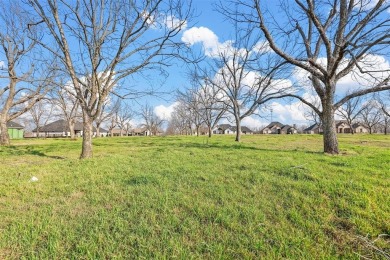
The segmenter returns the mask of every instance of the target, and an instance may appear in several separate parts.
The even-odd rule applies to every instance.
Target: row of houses
[[[293,126],[283,124],[279,122],[271,122],[271,123],[260,131],[261,134],[294,134],[298,133],[298,132],[295,125]]]
[[[33,129],[30,133],[24,133],[24,127],[16,122],[11,121],[7,122],[8,132],[11,139],[32,138],[40,137],[45,138],[66,137],[70,137],[71,135],[69,127],[65,120],[58,120],[53,122],[39,128],[39,132],[37,128]],[[110,131],[99,127],[99,137],[105,137],[110,135],[115,136],[147,136],[151,133],[145,128],[134,128],[127,132],[123,130],[114,128]],[[81,137],[83,134],[83,124],[80,122],[76,122],[74,126],[74,135],[77,137]],[[93,136],[96,137],[98,130],[93,126]]]
[[[261,134],[294,134],[298,133],[298,128],[294,125],[292,126],[283,124],[279,122],[272,122],[260,131]],[[356,133],[368,133],[369,131],[367,127],[360,123],[356,123],[352,125],[352,129],[347,123],[346,121],[342,120],[336,120],[335,124],[337,133],[352,133],[352,130]],[[303,130],[303,134],[323,134],[323,129],[320,124],[314,124],[309,127]]]
[[[237,132],[237,127],[229,124],[219,124],[221,125],[217,125],[212,131],[213,134],[236,134]],[[253,131],[247,127],[245,126],[241,126],[241,133],[244,134],[253,134]]]
[[[71,135],[70,130],[68,124],[66,120],[58,120],[48,124],[39,128],[39,132],[36,127],[32,132],[32,137],[70,137]],[[138,128],[132,129],[126,132],[125,130],[115,128],[110,131],[99,127],[99,133],[100,137],[113,136],[147,136],[151,133],[145,128]],[[74,126],[74,135],[77,137],[81,137],[83,134],[83,123],[77,121]],[[93,135],[95,138],[98,133],[97,129],[93,126]]]
[[[368,133],[369,131],[367,127],[360,123],[356,123],[352,125],[352,129],[351,128],[346,122],[347,121],[339,120],[335,122],[336,128],[337,133],[352,133],[352,130],[356,133]],[[304,130],[303,132],[307,134],[321,134],[323,133],[323,129],[321,124],[314,124],[309,127],[305,129]]]
[[[20,124],[11,121],[7,123],[8,131],[10,138],[15,139],[26,137],[43,137],[47,138],[54,137],[70,137],[71,135],[68,124],[65,120],[58,120],[41,127],[40,127],[38,132],[36,128],[32,132],[24,135],[23,128]],[[272,122],[257,133],[264,134],[294,134],[298,133],[297,127],[280,123],[281,122]],[[112,129],[110,132],[100,127],[99,132],[100,137],[113,136],[148,136],[152,134],[145,128],[135,128],[127,132],[121,129]],[[237,127],[229,124],[219,124],[212,131],[213,134],[225,134],[232,135],[237,133]],[[337,133],[351,133],[352,131],[350,127],[346,122],[341,120],[342,121],[336,121],[336,127]],[[314,124],[303,130],[303,133],[308,134],[322,134],[323,130],[321,124]],[[352,127],[355,133],[368,133],[369,131],[365,126],[359,123],[354,123]],[[83,125],[81,122],[76,122],[74,128],[74,133],[76,137],[82,137]],[[245,126],[241,126],[241,134],[254,134],[254,131]],[[92,135],[97,136],[97,130],[94,126]]]

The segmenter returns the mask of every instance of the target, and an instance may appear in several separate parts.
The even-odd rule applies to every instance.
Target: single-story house
[[[48,124],[39,128],[39,137],[70,137],[71,135],[68,124],[66,120],[61,119]],[[74,133],[76,137],[81,137],[83,134],[83,123],[81,122],[76,122],[74,128]],[[107,136],[107,130],[101,128],[99,129],[100,133],[101,138],[102,137]],[[33,129],[35,130],[31,130],[36,138],[38,134],[37,128]],[[96,136],[96,129],[97,128],[93,127],[93,136]]]
[[[362,124],[360,123],[356,123],[352,125],[353,129],[354,129],[355,133],[368,133],[369,131],[369,129]]]
[[[222,125],[217,125],[212,131],[213,134],[236,134],[237,132],[237,127],[229,124],[220,124]],[[245,126],[241,126],[241,133],[244,134],[253,134],[253,131],[249,129],[249,128]]]
[[[149,130],[145,127],[140,127],[142,128],[135,128],[131,130],[130,135],[135,136],[150,136],[151,134]],[[159,131],[158,132],[159,134]]]
[[[343,120],[336,120],[335,124],[336,126],[336,132],[339,133],[351,133],[351,129],[349,125]],[[321,125],[319,124],[313,124],[313,125],[305,129],[304,128],[304,133],[309,134],[321,134],[323,133],[323,129]],[[354,123],[351,128],[353,128],[355,133],[366,133],[370,132],[368,130],[363,124],[359,123]]]
[[[253,131],[247,127],[246,126],[242,126],[241,129],[241,133],[244,134],[253,134]]]
[[[336,127],[337,133],[351,133],[351,129],[349,125],[344,121],[336,121]]]
[[[261,133],[264,134],[296,134],[297,132],[297,130],[295,126],[286,125],[279,122],[271,122],[270,124],[261,130]]]
[[[111,130],[110,137],[112,133],[112,136],[127,136],[127,135],[126,131],[119,128],[115,128]]]
[[[337,133],[350,133],[352,132],[350,127],[347,123],[347,122],[343,120],[338,120],[340,121],[336,121],[336,127]],[[363,124],[359,123],[355,123],[353,124],[352,125],[352,129],[353,129],[355,133],[368,133],[369,131]]]
[[[10,139],[22,139],[24,135],[24,127],[21,125],[17,123],[12,121],[8,121],[6,124],[8,129],[8,132]]]
[[[317,124],[314,124],[307,128],[303,130],[303,133],[308,134],[322,134],[323,132],[322,126],[321,125],[316,123]]]

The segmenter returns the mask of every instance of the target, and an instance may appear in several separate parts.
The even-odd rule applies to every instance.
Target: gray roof
[[[344,123],[344,124],[348,124],[346,120],[335,120],[335,123],[336,127],[337,127]]]
[[[62,119],[61,119],[48,124],[39,128],[39,131],[42,132],[67,132],[69,131],[69,127],[67,121]],[[76,131],[81,131],[82,129],[82,123],[76,121],[74,129]],[[31,131],[33,132],[37,132],[37,128],[36,128]]]
[[[360,126],[365,128],[367,127],[363,124],[358,122],[356,123],[355,123],[351,126],[355,129]]]
[[[254,132],[252,130],[245,126],[242,126],[241,128],[241,132]]]
[[[21,125],[17,123],[12,121],[8,121],[6,124],[8,128],[18,129],[22,129],[25,128]]]
[[[294,128],[292,126],[288,125],[283,125],[281,128],[281,130],[286,130],[287,131],[292,128]]]
[[[217,126],[219,128],[223,130],[223,131],[232,127],[230,124],[221,124]]]
[[[311,131],[316,129],[320,127],[320,125],[318,124],[314,124],[309,127],[303,130],[306,131]]]
[[[147,128],[145,127],[141,127],[143,128],[136,128],[132,129],[132,132],[135,133],[142,133],[147,131]]]
[[[272,122],[267,126],[264,128],[271,128],[275,126],[283,128],[281,127],[285,126],[281,123],[276,121],[274,122]]]
[[[44,126],[40,127],[39,131],[42,132],[69,132],[69,128],[68,124],[66,120],[61,119],[48,124]],[[74,130],[77,131],[82,131],[83,129],[83,123],[81,122],[75,122]],[[109,132],[108,131],[102,128],[99,128],[99,129],[101,133],[105,132]],[[36,128],[31,131],[33,132],[37,132],[37,128]],[[93,131],[96,132],[96,128],[94,127],[93,126]]]
[[[224,131],[228,129],[233,130],[231,131],[236,131],[237,129],[237,127],[236,126],[232,126],[229,124],[222,124],[217,126],[218,128],[223,130]],[[245,126],[241,126],[241,132],[245,131],[246,132],[251,132],[253,131],[249,129],[249,128]]]

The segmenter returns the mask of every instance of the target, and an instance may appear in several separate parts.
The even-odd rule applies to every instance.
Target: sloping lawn
[[[238,259],[259,258],[318,259],[341,258],[358,259],[362,257],[383,259],[390,254],[390,137],[379,135],[339,135],[341,154],[337,156],[323,155],[322,150],[322,137],[317,135],[258,135],[243,137],[242,143],[235,143],[233,136],[193,137],[144,137],[104,138],[94,140],[94,159],[78,160],[82,140],[74,141],[59,139],[13,141],[13,146],[0,148],[0,259],[98,259],[125,258]],[[32,176],[37,176],[38,182],[30,182]]]

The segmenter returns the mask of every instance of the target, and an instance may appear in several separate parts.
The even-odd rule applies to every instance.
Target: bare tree
[[[197,77],[204,82],[202,85],[211,85],[218,90],[219,95],[218,102],[223,102],[226,107],[228,112],[233,116],[237,128],[235,141],[239,142],[241,135],[241,121],[245,118],[254,114],[260,106],[275,98],[282,98],[287,94],[291,87],[288,80],[284,80],[287,70],[283,61],[268,50],[268,45],[262,42],[261,38],[255,36],[248,31],[244,31],[243,35],[237,35],[236,40],[232,45],[219,52],[206,69],[201,70]]]
[[[219,98],[221,96],[217,88],[211,84],[207,85],[208,83],[202,84],[203,81],[198,79],[194,76],[194,83],[192,88],[190,88],[184,92],[179,92],[180,99],[184,99],[188,103],[190,103],[193,109],[193,113],[195,113],[198,118],[199,125],[197,132],[199,132],[199,128],[203,123],[207,126],[209,138],[212,136],[212,129],[218,124],[219,120],[223,118],[227,109],[225,103],[220,101]]]
[[[309,108],[304,111],[304,116],[306,119],[307,120],[314,124],[319,125],[321,125],[321,120],[319,116],[313,109]]]
[[[384,108],[382,107],[381,112],[382,120],[383,132],[386,136],[387,135],[390,128],[390,112]]]
[[[52,119],[55,111],[55,105],[53,101],[51,99],[43,98],[32,106],[29,111],[29,113],[36,128],[36,137],[40,137],[40,128],[44,125],[46,125],[48,121]]]
[[[76,138],[75,133],[75,124],[78,119],[81,119],[81,113],[80,109],[79,100],[73,95],[71,93],[72,90],[70,88],[66,83],[62,82],[62,84],[51,92],[52,99],[61,112],[60,111],[60,116],[67,122],[70,133],[70,137],[73,141]]]
[[[174,134],[187,135],[192,134],[192,121],[193,123],[192,113],[194,113],[194,111],[191,112],[188,108],[188,104],[186,104],[182,102],[177,102],[179,103],[175,106],[168,123],[168,128],[167,130]]]
[[[79,101],[83,115],[83,143],[80,158],[92,157],[92,129],[93,122],[99,116],[106,98],[113,89],[126,85],[125,81],[129,76],[151,68],[161,68],[167,65],[167,58],[177,55],[181,45],[175,42],[175,37],[186,24],[190,11],[191,4],[186,5],[180,0],[163,1],[159,0],[138,1],[112,0],[69,1],[63,0],[28,0],[36,12],[39,18],[35,24],[44,23],[47,28],[48,34],[60,51],[52,47],[53,43],[43,40],[39,43],[55,54],[64,65],[72,82],[76,97]],[[74,43],[78,43],[76,48],[69,47]],[[137,94],[132,92],[124,95]]]
[[[382,118],[383,131],[386,136],[390,127],[390,91],[387,91],[382,93],[384,95],[377,97],[376,101],[377,100],[380,107]]]
[[[116,124],[115,120],[117,117],[120,102],[119,99],[115,100],[114,99],[113,95],[111,95],[103,104],[99,114],[96,118],[95,120],[96,132],[96,138],[100,138],[100,131],[102,124],[106,122],[110,122],[111,123],[110,125],[109,134],[110,132],[112,137],[112,129],[115,128]]]
[[[39,50],[34,40],[39,37],[39,32],[38,28],[28,31],[27,29],[30,18],[27,13],[17,2],[5,0],[1,2],[0,13],[0,115],[0,145],[9,145],[10,143],[7,126],[7,122],[12,120],[27,112],[30,108],[44,96],[49,85],[53,71],[47,67],[50,62],[44,63],[35,56]]]
[[[364,108],[361,103],[361,101],[360,97],[356,97],[358,98],[351,99],[347,101],[341,107],[340,106],[336,112],[347,124],[350,128],[351,130],[351,134],[354,134],[355,132],[353,125],[356,121]]]
[[[115,111],[114,109],[108,118],[108,132],[111,138],[112,136],[113,138],[113,130],[117,125],[117,121],[118,123],[117,118],[118,111],[116,108]]]
[[[120,102],[118,111],[117,116],[117,124],[121,130],[120,133],[121,138],[123,135],[123,131],[125,131],[128,136],[128,134],[130,129],[129,129],[131,125],[130,122],[134,117],[134,113],[131,109],[129,105],[126,103]]]
[[[141,109],[140,115],[144,122],[143,125],[149,131],[150,135],[157,135],[158,132],[162,126],[164,122],[164,120],[158,117],[153,110],[153,107],[149,106],[151,105],[145,104]]]
[[[195,128],[195,131],[197,136],[199,136],[200,127],[204,122],[204,118],[203,114],[202,105],[199,100],[197,95],[191,91],[186,90],[188,91],[182,92],[178,91],[177,96],[177,102],[179,102],[179,105],[175,107],[175,110],[180,109],[180,108],[185,110],[188,120],[188,124],[187,124],[192,131],[192,124]]]
[[[363,124],[369,129],[369,133],[372,134],[377,126],[380,124],[382,118],[381,117],[381,110],[378,106],[378,104],[376,100],[371,100],[367,102],[366,102],[363,106],[360,113],[360,119]]]
[[[321,126],[322,124],[321,119],[317,112],[310,107],[308,106],[304,106],[304,115],[305,119],[309,121],[314,124]],[[309,98],[305,98],[308,100],[317,108],[317,110],[321,109],[321,104],[320,100],[315,98],[316,97],[313,97]]]
[[[379,68],[372,60],[382,54],[387,56],[390,34],[390,18],[386,13],[390,5],[389,1],[381,0],[377,1],[363,0],[334,0],[330,1],[310,0],[280,1],[280,5],[275,5],[272,0],[273,10],[267,8],[267,1],[255,0],[232,0],[223,5],[221,11],[231,18],[250,27],[253,31],[257,31],[264,34],[270,47],[275,53],[298,69],[305,72],[312,88],[321,100],[321,109],[319,109],[299,95],[292,95],[313,109],[320,116],[324,129],[324,152],[332,154],[339,153],[334,116],[335,111],[348,100],[374,92],[390,89],[388,69]],[[364,82],[361,86],[357,86],[351,92],[337,96],[338,82],[347,76],[351,76]],[[286,19],[277,19],[282,15]]]

